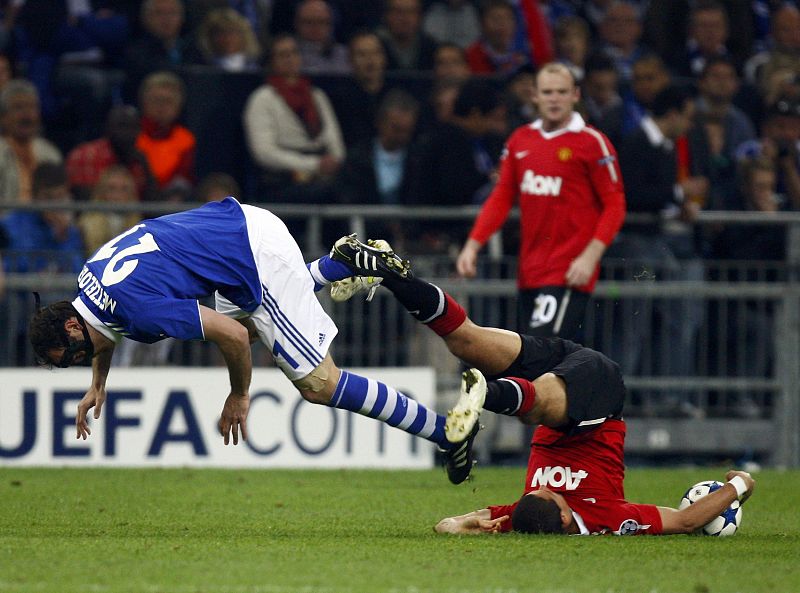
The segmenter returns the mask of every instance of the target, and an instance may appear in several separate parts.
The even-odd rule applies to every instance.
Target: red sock
[[[451,333],[463,324],[467,316],[465,310],[448,294],[444,292],[445,301],[444,313],[426,324],[435,332],[442,337]]]
[[[526,379],[514,377],[504,377],[507,379],[513,381],[518,384],[521,389],[523,398],[518,410],[515,415],[518,416],[524,416],[533,408],[536,398],[536,392],[535,387],[532,381]]]

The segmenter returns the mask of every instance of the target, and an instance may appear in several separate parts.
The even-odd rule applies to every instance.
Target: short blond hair
[[[567,66],[559,62],[550,62],[545,64],[537,71],[536,80],[536,84],[538,85],[538,76],[543,73],[554,74],[559,74],[567,76],[572,82],[573,86],[577,86],[577,82],[573,73]]]

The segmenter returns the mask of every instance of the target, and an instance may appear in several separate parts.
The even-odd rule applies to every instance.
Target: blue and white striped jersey
[[[78,279],[78,295],[73,303],[78,311],[93,325],[101,324],[114,332],[139,342],[152,343],[169,336],[181,339],[203,339],[198,300],[212,295],[217,291],[245,312],[254,312],[261,302],[261,285],[248,234],[246,220],[240,204],[234,198],[227,198],[221,202],[213,202],[196,209],[144,221],[105,244],[84,265]],[[103,331],[108,337],[117,338],[111,332]]]

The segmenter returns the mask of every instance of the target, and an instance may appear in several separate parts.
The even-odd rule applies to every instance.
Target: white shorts
[[[314,283],[299,247],[283,222],[267,210],[248,205],[242,205],[252,251],[262,286],[262,303],[255,312],[249,315],[216,292],[216,311],[234,318],[251,317],[261,340],[273,354],[276,363],[290,380],[295,381],[308,375],[323,361],[338,330],[317,299],[314,290]]]

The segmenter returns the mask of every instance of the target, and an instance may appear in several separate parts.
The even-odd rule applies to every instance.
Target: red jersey
[[[593,238],[609,245],[622,225],[625,214],[625,202],[623,185],[615,148],[603,133],[585,124],[581,116],[575,113],[567,127],[553,132],[543,132],[541,120],[518,128],[508,139],[502,158],[498,183],[484,205],[470,233],[471,238],[483,244],[502,226],[517,198],[520,206],[521,242],[519,259],[518,284],[520,290],[545,286],[566,286],[565,275],[572,261],[582,252]],[[599,266],[590,281],[578,290],[592,292],[599,273]]]
[[[624,453],[625,423],[620,420],[609,419],[597,428],[589,432],[571,436],[544,426],[539,426],[534,434],[524,493],[545,487],[562,495],[575,514],[582,533],[587,534],[613,533],[617,535],[658,534],[662,532],[662,523],[657,506],[631,503],[624,499]],[[489,507],[493,519],[513,512],[516,504]],[[505,530],[511,530],[510,521],[505,524]]]

